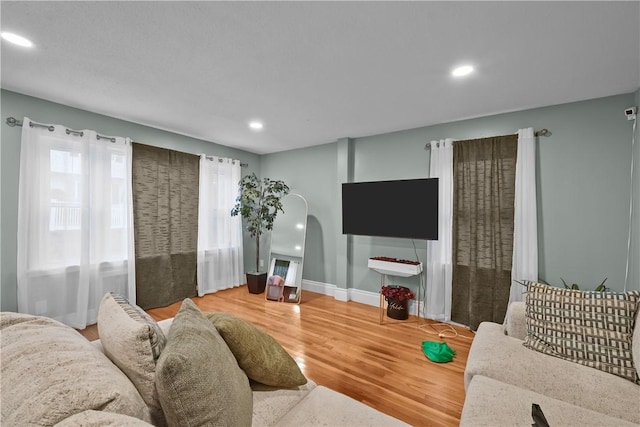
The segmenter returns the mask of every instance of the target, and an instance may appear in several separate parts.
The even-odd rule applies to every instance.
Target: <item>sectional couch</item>
[[[538,404],[550,426],[636,426],[640,424],[640,388],[638,376],[629,370],[630,379],[602,370],[615,369],[601,364],[598,369],[570,359],[552,355],[551,351],[560,351],[547,344],[540,352],[525,346],[525,340],[531,340],[537,333],[533,326],[539,313],[545,315],[561,309],[567,314],[564,318],[585,318],[579,307],[599,319],[607,319],[622,323],[626,322],[627,333],[616,335],[631,352],[635,366],[640,368],[640,328],[637,321],[637,294],[625,302],[629,308],[627,317],[618,314],[606,318],[600,304],[590,305],[581,300],[584,294],[565,291],[549,290],[538,287],[557,296],[547,298],[548,304],[542,309],[536,309],[535,301],[512,303],[509,307],[504,325],[484,321],[480,326],[471,347],[464,375],[466,394],[460,426],[534,426],[532,414],[532,404]],[[578,327],[549,323],[550,327],[560,334],[573,330]]]
[[[79,426],[224,425],[289,426],[313,425],[389,426],[406,424],[357,401],[306,379],[290,356],[268,335],[247,322],[230,315],[201,313],[191,300],[185,300],[176,318],[156,323],[141,310],[115,295],[107,294],[100,305],[98,325],[101,340],[90,343],[75,330],[49,318],[6,312],[0,313],[1,363],[1,426],[44,425]]]

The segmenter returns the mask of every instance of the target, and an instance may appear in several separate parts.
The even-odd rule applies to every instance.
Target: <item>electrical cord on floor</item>
[[[471,337],[459,334],[457,330],[450,324],[441,322],[441,323],[422,325],[420,327],[425,333],[432,335],[436,335],[440,338],[454,338],[459,337],[463,339],[467,339],[472,340],[475,335],[474,331],[468,330],[474,335],[470,336]],[[436,329],[436,326],[441,326],[445,329]],[[426,327],[432,328],[433,332],[424,328]]]

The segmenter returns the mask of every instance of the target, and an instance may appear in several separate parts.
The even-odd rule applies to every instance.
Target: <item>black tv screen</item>
[[[343,234],[434,240],[438,240],[438,178],[348,183],[342,183],[342,216]]]

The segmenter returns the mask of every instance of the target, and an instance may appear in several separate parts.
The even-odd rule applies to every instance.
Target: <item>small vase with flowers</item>
[[[387,316],[397,320],[406,320],[408,317],[408,301],[414,298],[415,294],[408,288],[403,286],[384,285],[381,289],[381,294],[384,296],[387,303]]]

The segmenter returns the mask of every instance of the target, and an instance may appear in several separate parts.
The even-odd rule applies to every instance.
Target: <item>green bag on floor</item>
[[[453,358],[456,353],[453,349],[444,342],[422,341],[422,348],[424,353],[428,359],[434,362],[441,363],[450,362]]]

